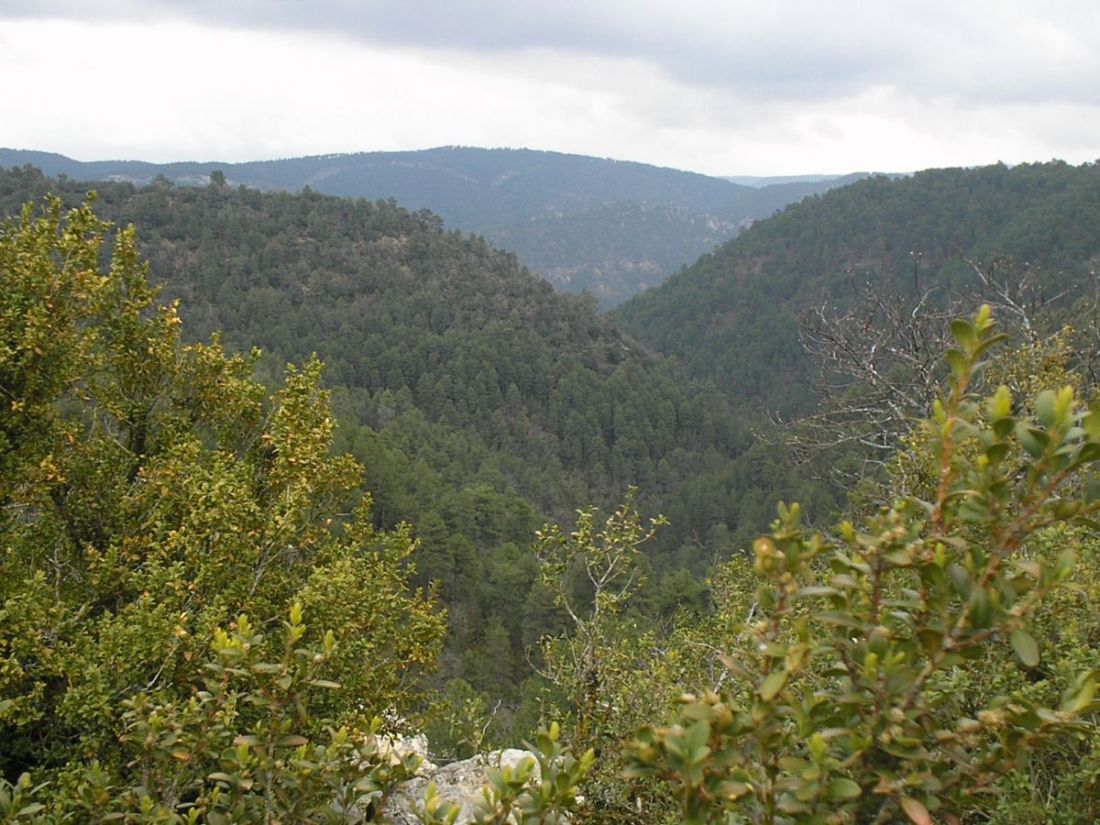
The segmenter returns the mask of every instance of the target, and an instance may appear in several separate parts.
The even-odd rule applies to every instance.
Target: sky
[[[59,152],[81,160],[112,159],[231,161],[452,145],[543,149],[637,161],[716,175],[767,175],[886,171],[1062,159],[1075,164],[1100,159],[1100,3],[1095,0],[827,0],[541,0],[0,0],[0,146]]]

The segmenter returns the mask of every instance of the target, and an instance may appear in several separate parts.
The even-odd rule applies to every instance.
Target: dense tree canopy
[[[372,492],[374,525],[385,530],[409,521],[422,545],[414,581],[422,585],[437,580],[451,618],[444,671],[496,699],[501,689],[514,700],[539,636],[560,621],[539,583],[528,547],[543,520],[566,521],[575,507],[615,504],[631,485],[640,488],[639,505],[651,514],[665,512],[672,523],[646,547],[654,568],[645,609],[673,611],[679,598],[696,599],[701,591],[663,586],[685,568],[698,577],[712,561],[747,545],[767,523],[779,498],[798,498],[823,515],[835,506],[826,491],[789,467],[775,450],[752,443],[751,416],[708,386],[688,381],[677,367],[635,345],[584,301],[561,295],[482,241],[444,230],[435,215],[411,213],[388,202],[345,201],[315,194],[271,194],[213,186],[179,189],[162,182],[147,188],[103,183],[96,213],[137,227],[139,246],[166,298],[180,298],[184,337],[198,341],[218,331],[231,353],[260,347],[269,355],[254,367],[268,385],[281,381],[280,364],[320,356],[340,427],[334,435],[337,447],[354,454],[367,468],[364,484]],[[0,210],[10,213],[53,188],[75,206],[87,186],[48,180],[30,169],[0,173]],[[510,641],[509,655],[498,659],[489,644],[503,633]]]
[[[57,789],[138,783],[135,764],[120,744],[136,725],[190,706],[196,715],[213,699],[200,691],[211,645],[231,662],[235,643],[257,676],[271,674],[273,694],[314,678],[312,652],[299,671],[293,657],[268,667],[246,655],[291,612],[289,648],[304,637],[303,606],[313,627],[332,628],[316,661],[325,661],[325,678],[345,688],[306,699],[306,683],[284,699],[306,704],[291,733],[305,744],[331,725],[361,729],[373,715],[417,707],[416,678],[435,663],[444,620],[430,594],[408,589],[413,542],[407,531],[378,532],[371,523],[368,497],[356,502],[361,469],[351,458],[330,456],[334,422],[316,359],[287,370],[284,384],[272,396],[251,377],[255,359],[226,355],[220,343],[182,345],[176,307],[156,304],[130,230],[117,233],[108,269],[100,266],[106,229],[87,204],[66,215],[54,200],[40,218],[29,207],[0,231],[0,326],[4,346],[0,354],[0,547],[0,769],[9,779],[32,767]],[[274,708],[248,699],[239,708],[225,684],[215,709],[228,737],[277,718]]]
[[[772,383],[738,399],[691,380],[595,314],[591,303],[560,297],[479,240],[444,231],[436,217],[386,204],[233,190],[221,183],[181,190],[161,181],[151,187],[107,186],[99,205],[27,207],[0,232],[0,548],[0,769],[0,814],[9,818],[122,816],[134,821],[309,821],[340,817],[414,768],[380,752],[375,715],[386,710],[426,723],[442,755],[465,754],[503,736],[513,742],[553,717],[566,722],[538,739],[544,779],[501,773],[486,799],[486,822],[503,822],[508,810],[574,810],[586,821],[915,821],[1073,822],[1097,797],[1094,719],[1098,636],[1096,510],[1097,411],[1081,404],[1093,390],[1088,347],[1052,312],[999,353],[990,312],[948,325],[936,303],[921,387],[891,433],[902,449],[884,461],[868,511],[827,534],[803,526],[793,505],[754,546],[755,570],[738,550],[773,513],[780,490],[822,512],[832,503],[773,447],[751,438],[763,419],[757,401],[802,404],[805,354],[791,373],[774,348],[798,329],[785,304],[770,316],[754,302],[786,276],[761,257],[716,299],[756,307]],[[1058,209],[1088,206],[1076,171],[1054,164],[1005,177]],[[82,187],[21,170],[0,174],[2,210],[55,184],[78,205]],[[158,304],[130,228],[111,233],[94,212],[137,222],[166,293],[188,304]],[[1071,275],[1093,243],[1083,228],[1039,246]],[[859,318],[875,343],[883,313],[860,309],[862,289],[822,313],[825,324]],[[866,183],[884,214],[904,211],[893,183]],[[612,515],[583,507],[573,529],[538,526],[592,499]],[[944,174],[951,184],[998,181],[1008,170]],[[911,425],[943,380],[949,381],[928,422]],[[788,262],[808,253],[794,241],[768,248]],[[888,379],[904,387],[913,365],[896,358]],[[424,821],[446,822],[450,810],[433,798]],[[994,225],[1025,227],[1003,203]],[[833,212],[793,222],[843,227]],[[935,272],[946,288],[957,274],[949,262]],[[744,350],[720,356],[758,369]],[[749,244],[710,259],[740,261]],[[938,365],[948,329],[956,348]],[[880,399],[856,380],[849,393]]]
[[[814,362],[804,358],[798,336],[798,316],[816,307],[845,310],[857,306],[865,283],[890,296],[903,295],[913,307],[927,291],[942,305],[965,293],[972,305],[996,297],[976,282],[961,254],[987,265],[998,255],[1010,258],[1009,277],[1030,268],[1039,270],[1040,299],[1064,295],[1056,309],[1067,312],[1079,296],[1094,294],[1093,264],[1100,251],[1100,236],[1095,232],[1100,165],[1051,163],[924,171],[900,180],[877,176],[792,205],[770,220],[762,221],[662,284],[621,307],[613,316],[643,342],[678,359],[694,377],[713,377],[719,386],[789,415],[813,410]]]

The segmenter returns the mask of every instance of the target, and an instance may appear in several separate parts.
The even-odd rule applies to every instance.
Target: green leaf
[[[985,588],[975,587],[971,593],[969,601],[970,613],[970,624],[973,629],[981,630],[989,627],[992,620],[992,607],[989,593]]]
[[[859,784],[850,779],[841,777],[830,781],[826,789],[826,794],[829,799],[833,801],[850,800],[858,797],[862,794],[862,790]]]
[[[946,354],[945,359],[955,375],[961,377],[966,374],[968,368],[966,358],[960,350],[951,349]]]
[[[965,523],[974,524],[986,523],[992,520],[993,514],[985,500],[979,497],[969,497],[960,503],[958,510],[958,514],[961,521]]]
[[[1017,435],[1021,445],[1029,454],[1033,458],[1037,459],[1042,458],[1045,453],[1047,445],[1049,442],[1049,435],[1044,431],[1038,428],[1021,426],[1017,428]]]
[[[1097,687],[1096,678],[1090,676],[1080,686],[1078,690],[1070,696],[1068,700],[1063,704],[1063,710],[1072,713],[1078,713],[1084,710],[1091,705],[1096,693]]]
[[[957,343],[964,348],[975,343],[975,335],[971,323],[964,319],[956,318],[951,321],[950,326],[951,333]]]
[[[965,568],[957,564],[952,564],[948,569],[949,574],[953,588],[957,595],[964,598],[968,598],[971,592],[972,584],[969,574]]]
[[[1081,423],[1089,438],[1096,441],[1100,441],[1100,403],[1096,403],[1091,406],[1089,412],[1085,416]]]
[[[913,561],[913,554],[911,550],[905,549],[901,549],[888,552],[884,554],[883,558],[891,564],[897,567],[908,567],[912,565]]]
[[[838,595],[839,591],[836,588],[827,586],[806,586],[798,590],[795,594],[796,599],[810,598],[814,597]]]
[[[362,792],[371,793],[382,790],[382,785],[377,781],[373,775],[368,775],[361,778],[353,784],[353,788],[358,791]]]
[[[1021,662],[1029,668],[1037,667],[1040,661],[1040,654],[1037,642],[1028,632],[1022,629],[1013,630],[1010,636],[1010,641],[1014,651]]]
[[[1008,416],[997,419],[993,424],[993,431],[996,437],[1001,438],[1006,438],[1014,431],[1016,424],[1015,418]]]
[[[1054,392],[1050,390],[1045,390],[1036,397],[1035,404],[1036,416],[1040,423],[1049,428],[1055,424],[1056,418],[1056,396]]]
[[[1022,571],[1032,578],[1038,580],[1042,574],[1042,568],[1040,564],[1034,561],[1026,559],[1019,559],[1015,560],[1011,560],[1010,564],[1014,567]]]
[[[759,694],[764,701],[771,701],[785,687],[788,677],[788,673],[784,670],[771,673],[762,683],[759,688]]]
[[[844,626],[862,630],[864,626],[860,621],[849,614],[835,611],[823,611],[815,614],[817,619],[828,624]]]

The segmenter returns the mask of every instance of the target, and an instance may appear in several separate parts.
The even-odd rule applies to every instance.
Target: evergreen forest
[[[862,178],[862,174],[806,180],[766,182],[758,188],[696,173],[610,159],[530,150],[442,147],[422,151],[340,154],[240,163],[105,161],[83,162],[52,153],[0,148],[0,166],[15,168],[30,164],[48,174],[83,181],[125,181],[143,186],[160,176],[179,185],[204,185],[214,172],[234,187],[241,184],[259,190],[300,191],[307,188],[325,194],[374,200],[392,198],[413,211],[426,208],[443,218],[449,228],[481,234],[495,245],[516,253],[521,261],[566,293],[592,292],[602,308],[611,307],[654,284],[712,247],[736,235],[742,226],[803,198]]]
[[[1092,822],[1099,814],[1100,542],[1100,415],[1096,395],[1099,168],[1052,163],[868,178],[788,206],[607,315],[591,295],[560,294],[509,252],[396,202],[252,189],[215,174],[200,186],[71,181],[26,166],[0,169],[0,389],[0,566],[0,819],[13,822],[384,822],[388,795],[417,772],[416,758],[390,748],[395,737],[426,733],[436,762],[529,742],[537,761],[491,775],[477,822],[1028,823]],[[415,813],[421,823],[453,823],[459,812],[429,788]],[[642,236],[645,209],[625,213]]]

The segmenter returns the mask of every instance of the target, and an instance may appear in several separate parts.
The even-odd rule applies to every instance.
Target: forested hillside
[[[988,266],[996,255],[1012,259],[999,267],[998,276],[1016,279],[1030,269],[1041,287],[1033,296],[1038,303],[1061,295],[1057,305],[1068,309],[1087,288],[1100,248],[1100,166],[1052,164],[933,170],[894,180],[882,177],[865,180],[788,207],[773,219],[763,221],[661,285],[621,307],[612,316],[648,345],[679,360],[693,376],[709,378],[728,391],[784,413],[808,412],[816,399],[809,388],[814,374],[800,347],[798,317],[811,308],[825,306],[828,313],[854,305],[867,283],[884,295],[901,295],[915,304],[926,291],[931,302],[944,304],[963,292],[981,301],[984,290],[961,255]]]
[[[500,247],[516,252],[520,260],[566,292],[588,291],[596,296],[601,309],[609,309],[656,284],[714,247],[736,236],[743,228],[802,198],[863,179],[861,174],[820,181],[775,184],[748,191],[740,190],[728,204],[703,211],[690,205],[656,199],[648,202],[608,202],[580,210],[558,212],[532,217],[522,222],[502,225],[487,231],[486,236]]]
[[[561,295],[481,240],[446,231],[435,215],[409,212],[393,204],[209,186],[200,188],[103,184],[95,210],[103,217],[137,227],[140,246],[165,299],[180,298],[185,334],[194,341],[219,331],[232,351],[265,350],[257,369],[270,384],[281,379],[281,364],[320,356],[340,421],[336,447],[352,451],[366,467],[365,485],[374,495],[374,519],[381,529],[409,520],[422,542],[416,581],[437,581],[451,614],[448,675],[509,696],[525,671],[524,651],[559,619],[537,584],[529,547],[535,530],[547,519],[565,521],[582,504],[614,504],[634,484],[643,490],[638,504],[649,513],[665,512],[673,523],[648,547],[655,569],[646,592],[649,614],[671,614],[680,603],[696,604],[703,592],[691,577],[748,542],[769,521],[779,498],[799,497],[823,518],[835,505],[822,487],[799,476],[778,454],[753,442],[749,418],[709,385],[690,380],[672,363],[635,345],[582,299]],[[87,187],[50,180],[35,171],[16,170],[0,174],[0,211],[9,214],[52,189],[75,205]],[[510,653],[490,654],[503,637]]]
[[[694,260],[703,252],[735,235],[745,222],[761,218],[802,197],[848,183],[860,176],[777,184],[756,188],[698,174],[630,162],[541,151],[447,147],[413,152],[379,152],[319,156],[244,163],[188,162],[157,164],[134,161],[79,162],[53,153],[0,149],[0,166],[33,165],[51,175],[63,175],[76,180],[121,181],[148,185],[158,174],[180,185],[205,185],[214,170],[224,175],[229,184],[261,189],[296,191],[308,187],[315,191],[344,197],[393,198],[407,209],[429,209],[443,218],[449,228],[483,234],[496,245],[517,253],[521,262],[547,276],[555,286],[569,292],[591,291],[603,307],[613,306]]]
[[[543,615],[522,702],[506,701],[510,614],[486,631],[482,666],[494,674],[495,711],[459,676],[442,693],[427,677],[437,664],[450,676],[460,663],[437,659],[445,622],[435,589],[409,587],[421,554],[408,528],[377,529],[356,460],[333,452],[334,416],[313,357],[267,388],[253,377],[260,356],[231,356],[219,342],[186,344],[177,306],[158,304],[130,229],[112,233],[87,203],[66,213],[53,197],[0,226],[0,547],[0,818],[25,825],[115,821],[175,825],[363,823],[454,825],[463,806],[481,825],[571,821],[599,825],[754,822],[762,825],[882,822],[1018,825],[1094,821],[1100,812],[1097,686],[1100,669],[1100,560],[1095,517],[1100,511],[1100,408],[1059,335],[1009,344],[989,306],[950,322],[949,370],[930,418],[913,422],[883,481],[890,504],[825,534],[806,527],[799,505],[781,505],[771,531],[752,542],[753,566],[741,554],[713,567],[704,603],[654,618],[641,549],[665,524],[638,513],[631,493],[609,514],[584,507],[571,524],[540,529],[529,558],[549,606],[567,617],[562,628]],[[538,729],[532,753],[488,756],[440,770],[393,736],[428,729],[436,759],[483,748],[503,706],[509,740]],[[518,564],[495,569],[517,581]]]
[[[636,163],[560,153],[524,150],[445,147],[421,151],[356,153],[240,163],[192,162],[157,164],[134,161],[99,161],[86,163],[47,153],[2,150],[0,165],[9,166],[34,165],[47,173],[85,180],[119,179],[137,184],[150,183],[159,174],[179,184],[204,185],[213,170],[221,170],[232,186],[293,191],[306,187],[326,194],[374,199],[392,197],[411,209],[430,208],[451,226],[475,232],[545,214],[586,208],[609,202],[672,203],[701,212],[715,210],[756,190],[709,176]]]

